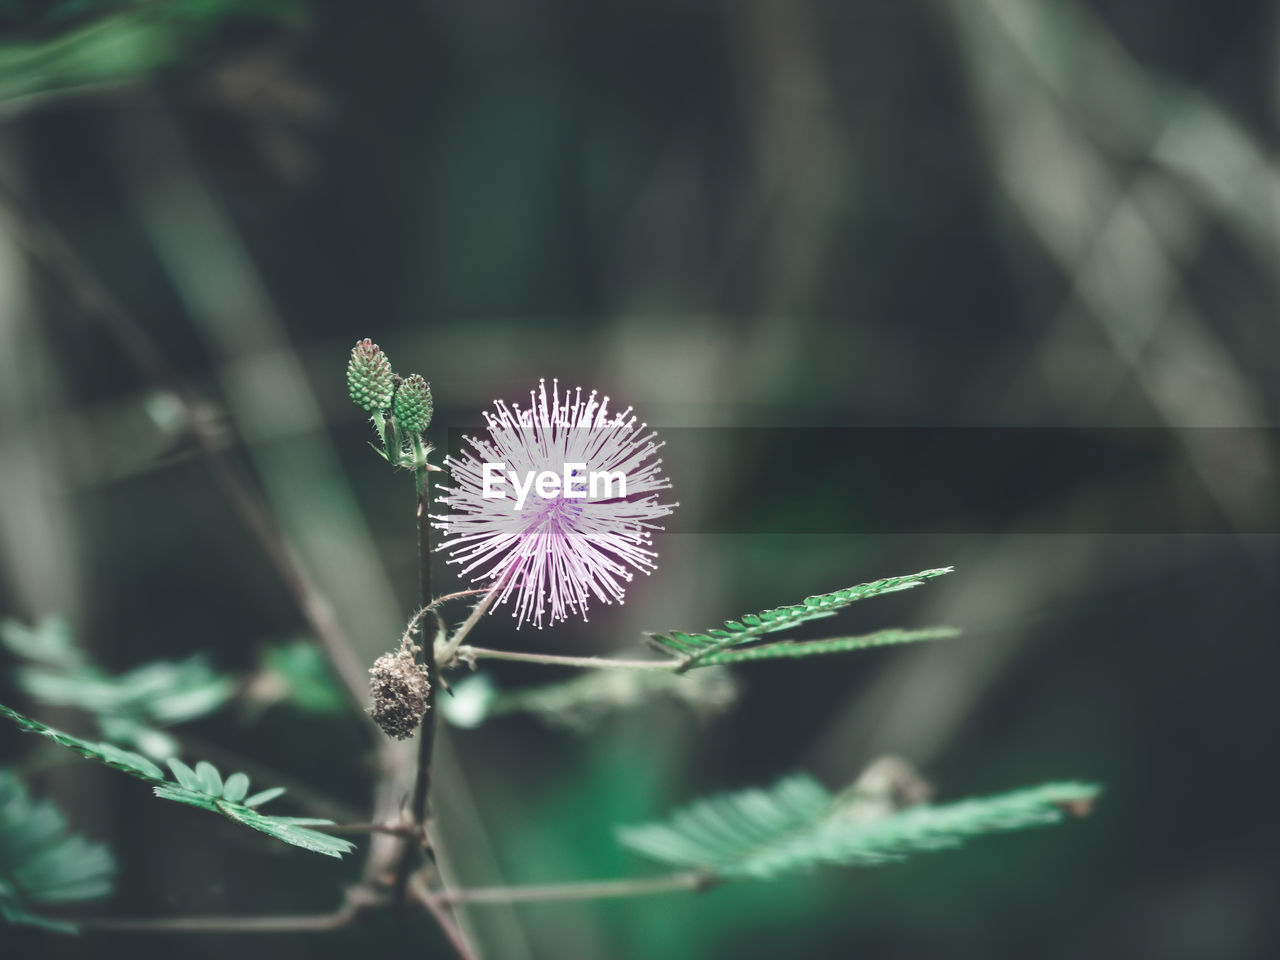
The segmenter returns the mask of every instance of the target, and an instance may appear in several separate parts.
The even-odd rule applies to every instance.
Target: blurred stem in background
[[[130,356],[141,372],[161,388],[181,412],[184,423],[225,496],[279,576],[298,609],[324,649],[353,704],[363,710],[365,695],[364,672],[324,593],[319,590],[273,522],[268,511],[227,453],[225,439],[208,408],[202,405],[147,337],[144,330],[121,305],[49,221],[37,214],[5,184],[0,181],[0,202],[17,228],[18,237],[35,260],[51,273],[88,320],[98,326]]]

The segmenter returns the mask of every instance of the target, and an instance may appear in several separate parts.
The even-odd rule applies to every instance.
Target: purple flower
[[[442,486],[440,501],[450,508],[449,514],[433,517],[446,535],[441,547],[471,580],[497,589],[496,605],[514,597],[512,613],[518,623],[564,620],[571,611],[586,616],[589,600],[621,603],[634,570],[649,573],[656,567],[651,534],[676,505],[659,503],[659,492],[670,489],[670,482],[662,475],[656,435],[627,410],[609,416],[608,397],[599,398],[594,390],[585,399],[580,388],[562,395],[555,380],[550,397],[542,380],[537,391],[530,391],[530,409],[495,400],[496,413],[485,412],[488,437],[465,437],[471,449],[445,459],[454,486]]]

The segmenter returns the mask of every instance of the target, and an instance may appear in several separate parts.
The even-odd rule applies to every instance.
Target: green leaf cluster
[[[40,4],[41,8],[9,1],[0,10],[0,19],[27,25],[31,31],[45,34],[0,43],[0,104],[7,100],[132,81],[176,61],[192,45],[230,17],[279,20],[295,17],[299,9],[296,0],[161,0],[157,2]]]
[[[809,777],[800,773],[787,778],[768,789],[752,789],[704,798],[679,811],[665,821],[620,828],[617,836],[623,845],[653,859],[676,866],[698,868],[717,878],[769,878],[822,865],[865,866],[900,860],[917,853],[951,848],[975,836],[1057,823],[1070,811],[1086,809],[1101,790],[1096,784],[1063,782],[941,805],[923,804],[871,819],[852,815],[842,802]]]
[[[114,677],[97,668],[76,644],[65,622],[51,617],[33,629],[11,620],[0,623],[0,642],[16,654],[35,663],[17,670],[18,686],[43,704],[81,708],[95,715],[101,732],[113,741],[127,743],[149,755],[163,759],[178,752],[174,739],[156,728],[187,722],[217,710],[234,694],[234,680],[215,671],[200,654],[178,661],[153,661]]]
[[[300,639],[287,643],[270,647],[262,653],[260,671],[249,684],[248,697],[264,704],[285,701],[303,713],[332,715],[341,714],[347,710],[348,702],[325,656],[314,642],[304,639]]]
[[[90,900],[111,894],[116,866],[109,849],[105,846],[68,832],[65,817],[53,802],[34,800],[16,775],[0,768],[0,917],[9,923],[31,925],[58,932],[73,933],[77,930],[73,924],[44,917],[31,911],[33,906]]]
[[[0,715],[8,718],[25,731],[38,734],[80,755],[140,779],[150,781],[163,781],[165,777],[163,770],[145,756],[115,746],[109,743],[86,740],[48,726],[24,715],[0,703]]]
[[[671,671],[615,671],[589,671],[565,681],[510,691],[499,690],[488,673],[471,674],[452,686],[452,696],[441,700],[440,709],[451,724],[465,728],[475,728],[492,718],[515,713],[534,715],[550,726],[582,734],[596,730],[600,722],[612,713],[652,704],[656,701],[681,703],[703,720],[729,708],[737,697],[737,690],[729,671],[706,670],[688,677],[677,676]]]
[[[260,813],[256,808],[284,793],[284,788],[272,788],[249,796],[249,779],[242,773],[233,773],[224,779],[212,764],[200,761],[194,770],[174,758],[168,761],[176,779],[169,782],[163,770],[143,756],[107,744],[88,741],[55,729],[0,704],[0,715],[6,716],[24,730],[39,734],[81,755],[153,784],[157,796],[215,812],[235,822],[304,849],[334,857],[340,857],[354,847],[352,843],[308,828],[332,824],[328,820],[270,816]]]
[[[725,622],[724,627],[697,633],[674,631],[649,636],[650,642],[669,655],[679,659],[681,671],[697,666],[773,658],[791,658],[846,651],[882,645],[954,636],[956,631],[950,628],[934,628],[923,631],[892,630],[859,637],[847,637],[797,643],[793,641],[766,644],[758,643],[764,637],[810,621],[828,617],[857,601],[917,587],[932,579],[952,572],[954,567],[943,567],[905,576],[890,577],[828,593],[808,597],[798,604],[770,609]]]
[[[163,784],[153,788],[156,796],[218,813],[235,822],[259,831],[290,844],[318,853],[339,858],[354,847],[351,842],[310,828],[315,826],[332,825],[333,820],[262,815],[256,808],[286,792],[282,787],[271,788],[249,795],[250,779],[242,772],[232,773],[224,779],[213,765],[205,761],[198,762],[194,769],[172,757],[168,763],[177,780],[177,784]]]

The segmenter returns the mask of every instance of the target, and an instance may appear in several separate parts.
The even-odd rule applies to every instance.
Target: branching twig
[[[327,655],[353,704],[362,714],[366,703],[367,677],[349,641],[342,630],[326,597],[316,586],[242,472],[225,452],[223,435],[201,403],[133,317],[120,304],[54,226],[32,209],[6,185],[0,182],[0,203],[13,221],[18,239],[55,279],[88,320],[97,325],[119,344],[136,366],[174,402],[218,486],[257,543]]]
[[[480,659],[490,659],[592,669],[612,669],[679,672],[681,661],[672,659],[666,660],[631,660],[594,657],[580,657],[495,650],[467,645],[458,648],[455,655],[459,660]]]
[[[701,871],[688,871],[655,877],[594,882],[473,888],[453,890],[429,891],[420,883],[410,884],[409,891],[415,900],[431,912],[463,960],[475,960],[475,956],[445,908],[457,904],[504,904],[546,902],[567,902],[625,898],[674,892],[706,890],[720,882],[713,874]],[[385,900],[370,897],[364,888],[354,888],[341,908],[329,914],[248,916],[197,916],[135,919],[87,919],[74,922],[84,930],[108,932],[185,932],[230,933],[317,932],[339,929],[350,924],[363,912],[388,905]]]
[[[77,922],[78,928],[88,931],[152,933],[263,933],[324,932],[342,928],[350,924],[358,913],[354,908],[345,908],[332,914],[261,916],[225,916],[86,920]]]
[[[323,932],[348,927],[362,912],[381,905],[381,899],[373,897],[363,888],[354,888],[348,891],[342,906],[328,914],[244,916],[194,916],[133,919],[97,918],[74,921],[77,927],[87,931],[155,933],[166,932],[241,933]]]
[[[504,904],[538,902],[577,901],[624,898],[688,890],[706,890],[718,882],[714,875],[703,871],[688,871],[656,877],[607,881],[477,888],[433,892],[427,896],[439,903],[464,904]]]
[[[418,849],[434,862],[435,856],[427,825],[430,808],[429,801],[435,736],[437,691],[441,684],[434,637],[424,637],[421,647],[428,683],[425,712],[418,735],[418,756],[414,788],[410,806],[410,824],[415,833],[406,839],[396,864],[392,900],[399,905],[405,902]],[[419,564],[419,601],[421,608],[410,623],[406,636],[414,629],[415,623],[445,599],[432,601],[430,522],[430,471],[424,466],[415,470]],[[462,960],[475,960],[475,956],[447,907],[440,903],[422,900]]]
[[[425,833],[434,747],[436,714],[435,702],[439,681],[434,639],[425,637],[421,647],[428,680],[425,710],[418,736],[418,760],[410,811],[410,822]],[[430,532],[430,488],[429,473],[424,469],[414,471],[417,490],[417,520],[419,563],[419,601],[422,611],[432,608]],[[404,900],[415,851],[411,844],[406,843],[397,864],[395,876],[395,901],[401,904]],[[430,857],[430,846],[428,842],[424,847]]]
[[[497,597],[503,584],[501,581],[488,590],[485,595],[477,604],[468,617],[449,640],[437,655],[440,665],[448,665],[454,660],[462,641],[479,622]]]
[[[443,604],[453,600],[486,593],[487,589],[469,589],[455,592],[438,597],[428,604],[420,608],[410,620],[402,636],[401,649],[407,649],[412,640],[412,635],[418,628],[424,618],[429,614],[436,614],[439,620],[438,611]]]
[[[422,836],[422,831],[407,823],[347,823],[324,825],[324,832],[332,834],[383,834],[421,840]]]
[[[424,885],[415,884],[412,891],[415,898],[434,918],[459,955],[464,960],[477,960],[476,954],[472,950],[461,930],[445,905],[434,898]]]

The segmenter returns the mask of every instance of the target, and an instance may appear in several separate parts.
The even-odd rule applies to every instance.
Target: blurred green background
[[[435,796],[455,873],[468,885],[608,878],[652,869],[612,843],[612,825],[656,817],[693,797],[805,770],[837,789],[886,751],[910,758],[948,799],[1064,777],[1102,780],[1108,791],[1092,819],[886,867],[617,903],[473,908],[467,920],[486,958],[1067,957],[1247,958],[1279,953],[1274,699],[1280,667],[1275,442],[1214,443],[1217,427],[1273,428],[1280,410],[1278,301],[1280,20],[1275,4],[1056,0],[654,0],[644,3],[8,2],[0,3],[0,178],[74,247],[202,398],[367,663],[392,644],[417,604],[412,485],[369,452],[366,422],[346,398],[342,374],[350,344],[367,335],[434,386],[437,444],[499,396],[518,400],[542,375],[605,390],[658,428],[707,428],[670,463],[682,531],[662,538],[658,573],[634,583],[625,604],[539,634],[491,617],[477,643],[569,653],[635,651],[643,629],[693,628],[865,580],[954,563],[955,576],[848,612],[840,629],[958,624],[962,639],[832,659],[739,667],[737,702],[710,718],[669,699],[595,718],[585,738],[521,714],[446,733]],[[252,674],[263,648],[305,635],[305,624],[150,381],[24,248],[24,226],[0,209],[0,612],[30,622],[56,612],[109,669],[206,650],[221,670]],[[1161,489],[1165,473],[1073,478],[1055,499],[886,530],[868,488],[901,518],[966,469],[927,444],[892,462],[869,461],[855,443],[821,450],[821,477],[790,468],[815,451],[746,445],[744,426],[848,428],[1143,427],[1167,431],[1221,515],[1215,529],[1113,530],[1089,519],[1115,485]],[[362,859],[322,863],[171,804],[113,773],[74,763],[33,779],[91,837],[111,840],[122,866],[116,897],[98,910],[118,916],[330,910]],[[230,709],[182,730],[205,748],[252,759],[366,815],[373,774],[352,718],[277,706]],[[341,957],[392,950],[448,955],[425,918],[400,929],[387,917],[329,935],[55,937],[0,927],[5,956]],[[1038,464],[995,457],[992,488],[1016,499]],[[832,496],[867,528],[820,532],[814,508]],[[747,473],[760,502],[735,500],[733,530],[707,521]],[[550,671],[508,665],[491,673],[504,690],[554,679]],[[33,707],[0,677],[3,699],[76,730],[77,714]],[[4,728],[0,756],[16,762],[37,744]],[[1033,533],[1046,509],[1080,522]]]

